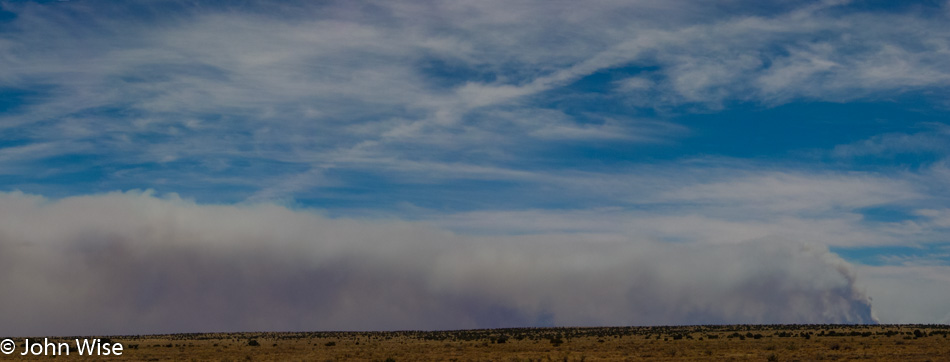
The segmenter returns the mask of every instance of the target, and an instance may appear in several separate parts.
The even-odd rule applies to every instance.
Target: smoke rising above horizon
[[[821,246],[778,240],[759,240],[730,244],[660,242],[648,240],[600,238],[584,234],[475,236],[450,232],[422,222],[325,217],[314,212],[267,204],[245,205],[204,205],[171,197],[157,197],[148,192],[109,193],[52,200],[16,192],[0,194],[0,309],[0,335],[118,334],[241,331],[453,329],[509,327],[755,323],[875,323],[869,298],[858,288],[850,265]]]

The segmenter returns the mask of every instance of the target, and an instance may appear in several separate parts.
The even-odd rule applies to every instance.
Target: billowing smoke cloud
[[[266,330],[338,330],[431,329],[563,325],[640,325],[718,323],[874,323],[868,298],[856,289],[850,266],[824,248],[788,242],[758,241],[727,245],[662,243],[630,240],[607,240],[568,234],[493,237],[459,235],[416,222],[374,221],[332,218],[272,205],[212,206],[132,192],[49,200],[19,193],[0,194],[0,335],[31,335]]]

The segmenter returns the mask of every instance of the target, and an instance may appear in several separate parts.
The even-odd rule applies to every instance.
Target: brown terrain
[[[688,361],[720,360],[731,361],[950,361],[950,325],[727,325],[721,326],[562,328],[533,328],[445,331],[239,333],[220,333],[98,337],[105,343],[123,345],[122,356],[80,356],[75,347],[75,339],[96,337],[50,337],[49,342],[66,343],[74,347],[67,355],[22,355],[24,338],[34,342],[36,338],[23,337],[11,338],[18,345],[11,355],[0,355],[0,360],[207,361],[496,361],[626,361],[642,360],[661,361],[683,360]]]

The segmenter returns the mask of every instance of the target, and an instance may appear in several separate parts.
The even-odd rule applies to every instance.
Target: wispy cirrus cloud
[[[948,150],[947,143],[950,139],[950,127],[943,124],[929,124],[926,131],[914,133],[889,133],[878,135],[862,141],[838,146],[833,149],[832,154],[837,157],[858,157],[867,156],[890,157],[901,154],[934,153],[940,155],[946,155]]]
[[[516,104],[520,113],[552,112],[548,93],[557,89],[571,90],[573,83],[590,75],[632,65],[648,69],[631,79],[650,82],[650,87],[623,87],[612,96],[642,107],[667,109],[682,102],[714,105],[732,99],[779,103],[798,98],[837,100],[884,91],[939,86],[949,73],[940,60],[947,33],[937,20],[911,10],[899,14],[848,12],[833,4],[814,4],[790,11],[780,6],[722,17],[724,10],[706,6],[708,12],[683,12],[675,5],[595,3],[580,13],[567,4],[549,4],[539,13],[531,3],[493,7],[434,2],[377,4],[358,11],[345,4],[286,5],[302,15],[285,19],[286,9],[260,10],[254,3],[230,10],[167,5],[172,16],[154,18],[141,14],[140,4],[110,6],[108,11],[137,15],[130,20],[104,15],[97,3],[61,4],[6,4],[18,17],[7,24],[4,87],[39,92],[23,104],[20,112],[5,115],[4,125],[39,124],[34,134],[24,139],[36,142],[62,138],[96,139],[100,153],[128,155],[120,163],[134,164],[215,157],[226,159],[255,157],[307,164],[354,152],[363,156],[414,159],[423,153],[434,160],[453,162],[474,156],[482,162],[499,162],[493,156],[519,154],[526,138],[541,142],[619,138],[629,141],[643,140],[638,121],[606,115],[607,123],[589,124],[583,118],[559,117],[554,124],[534,130],[496,129],[476,114],[487,108]],[[86,136],[64,133],[59,128],[64,117],[75,127],[110,131]],[[468,137],[474,133],[498,140],[501,147],[490,152]],[[904,34],[929,33],[929,37],[908,43]],[[655,136],[676,135],[675,128],[651,130]],[[469,144],[470,148],[455,153],[446,144]],[[192,129],[179,123],[190,118],[204,127]],[[650,20],[659,17],[673,20],[663,27]],[[426,150],[415,154],[414,144]]]

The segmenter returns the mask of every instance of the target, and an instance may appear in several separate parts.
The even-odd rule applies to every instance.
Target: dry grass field
[[[0,360],[211,361],[482,361],[608,361],[646,360],[657,361],[747,360],[764,361],[950,361],[950,325],[868,325],[854,326],[832,325],[733,325],[720,326],[506,329],[449,331],[264,333],[179,334],[175,335],[111,336],[107,340],[125,346],[121,356],[80,357],[75,349],[67,356],[22,356],[24,337],[12,338],[18,345],[14,353],[0,356]],[[75,344],[74,337],[61,337],[54,340]]]

